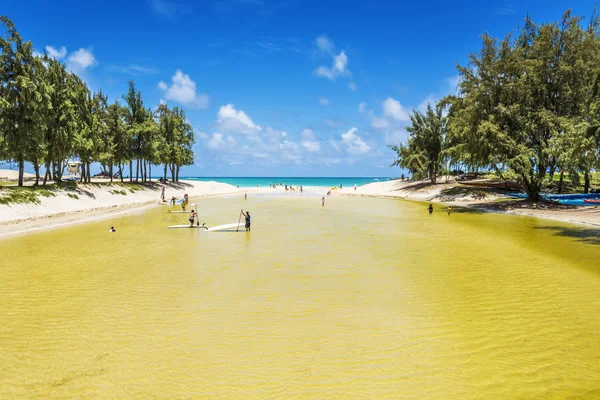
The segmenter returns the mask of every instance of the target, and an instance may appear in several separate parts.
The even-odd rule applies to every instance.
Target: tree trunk
[[[179,174],[180,166],[177,166],[176,169],[176,180],[178,183],[179,179]]]
[[[124,181],[123,175],[123,171],[124,165],[123,164],[120,164],[119,170],[120,174],[120,179],[122,184]]]
[[[140,162],[139,158],[138,157],[136,165],[136,182],[140,181],[139,180],[139,176]]]
[[[113,164],[112,159],[109,164],[109,169],[110,181],[112,184],[113,180]]]
[[[64,170],[67,165],[66,161],[62,160],[61,161],[59,165],[58,164],[59,169],[60,179],[62,179],[62,177],[64,174]]]
[[[87,171],[88,183],[91,183],[91,178],[90,167],[90,163],[87,163]]]
[[[523,177],[523,180],[522,185],[527,195],[528,200],[532,202],[537,202],[540,198],[539,193],[540,195],[540,186],[536,181],[532,182],[527,179],[528,178]]]
[[[152,165],[149,161],[148,163],[148,180],[151,181],[152,181],[151,174],[151,165]]]
[[[587,194],[589,193],[590,183],[590,171],[586,169],[584,175],[584,193]]]
[[[35,186],[38,186],[39,184],[40,177],[39,172],[40,167],[38,162],[36,160],[33,164],[34,166],[36,177]]]
[[[171,167],[171,178],[172,182],[175,182],[175,168],[174,164],[171,164],[170,169]]]
[[[48,161],[46,164],[46,170],[43,182],[44,187],[45,186],[47,182],[50,170]]]
[[[504,183],[507,190],[511,190],[510,189],[508,182],[502,173],[502,172],[498,167],[497,165],[494,165],[494,168],[501,179]]]
[[[129,176],[130,182],[133,182],[133,171],[132,162],[134,161],[130,160],[129,163],[129,168],[130,172]]]
[[[165,162],[164,167],[164,171],[163,180],[166,181],[167,179],[167,165]]]
[[[436,169],[429,169],[429,175],[431,183],[434,184],[436,183],[437,174],[435,170]]]
[[[18,186],[21,187],[23,186],[23,180],[24,166],[24,162],[21,158],[19,161],[18,181]]]
[[[560,175],[559,181],[558,192],[560,194],[562,194],[563,189],[564,177],[564,170],[561,170]]]

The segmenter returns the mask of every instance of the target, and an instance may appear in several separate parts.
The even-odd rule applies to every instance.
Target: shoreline
[[[80,184],[70,187],[39,187],[40,192],[44,190],[48,193],[37,198],[37,203],[31,202],[6,205],[0,203],[0,238],[29,233],[47,229],[61,227],[147,211],[152,206],[157,206],[160,202],[161,190],[165,188],[165,198],[169,199],[173,196],[181,199],[186,192],[192,198],[197,198],[244,193],[244,189],[221,183],[213,182],[180,181],[173,183],[161,184],[157,182],[134,184],[96,180],[89,184]]]
[[[106,181],[104,187],[97,187],[97,181],[90,185],[80,184],[75,190],[92,192],[87,199],[79,199],[69,198],[72,191],[60,189],[51,197],[41,199],[40,204],[30,203],[10,206],[0,205],[0,238],[25,234],[33,232],[145,212],[159,203],[161,190],[165,187],[166,199],[174,195],[182,198],[184,191],[192,198],[200,198],[214,196],[241,195],[245,193],[264,196],[299,195],[299,191],[286,193],[283,187],[274,188],[258,187],[236,187],[225,183],[198,181],[183,181],[175,183],[141,185],[129,196],[115,196],[112,189],[123,188],[117,181],[112,185]],[[433,185],[423,181],[417,182],[387,181],[364,185],[356,188],[347,188],[332,190],[332,197],[365,197],[437,203],[457,207],[462,207],[484,212],[495,212],[510,215],[533,217],[592,227],[600,227],[600,208],[591,207],[577,208],[539,208],[523,202],[506,199],[499,193],[492,192],[481,194],[478,190],[470,191],[455,183],[441,183]],[[303,193],[309,196],[326,196],[330,188],[313,186]]]
[[[353,188],[331,191],[335,196],[382,198],[434,203],[455,207],[461,207],[484,212],[493,212],[511,215],[531,217],[593,227],[600,227],[600,207],[589,206],[587,207],[557,206],[542,202],[535,204],[529,203],[525,200],[515,200],[504,195],[501,191],[489,188],[473,187],[454,182],[430,184],[427,180],[412,182],[404,181],[391,181],[371,184],[358,187],[355,192]]]

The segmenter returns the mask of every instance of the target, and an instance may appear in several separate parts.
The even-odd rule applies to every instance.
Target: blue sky
[[[47,50],[84,78],[92,90],[102,89],[112,100],[124,94],[131,78],[141,90],[147,107],[161,102],[184,107],[196,134],[196,165],[185,168],[181,175],[216,176],[399,176],[400,170],[389,167],[395,154],[385,146],[405,139],[408,113],[455,90],[457,80],[456,63],[464,63],[468,54],[480,50],[480,34],[486,31],[498,37],[516,29],[528,11],[536,22],[557,21],[569,6],[575,14],[589,17],[595,4],[591,1],[444,1],[412,2],[365,0],[354,1],[266,0],[141,0],[89,2],[32,0],[24,2],[4,2],[1,13],[11,18],[24,38],[33,42],[37,51]]]

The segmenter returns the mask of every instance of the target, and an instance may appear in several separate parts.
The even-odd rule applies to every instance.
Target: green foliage
[[[43,178],[44,185],[48,177],[60,183],[67,160],[74,158],[83,163],[82,177],[84,182],[90,183],[90,164],[97,162],[112,177],[115,172],[112,167],[117,167],[122,177],[124,165],[136,163],[136,182],[140,175],[145,181],[152,164],[165,163],[174,171],[193,162],[193,131],[185,121],[185,113],[179,108],[170,109],[165,105],[161,105],[162,112],[156,114],[144,106],[141,94],[130,81],[128,93],[123,97],[127,107],[122,106],[117,102],[109,105],[107,97],[100,91],[92,93],[84,82],[76,75],[67,71],[65,65],[47,56],[36,56],[31,42],[23,41],[12,22],[5,15],[0,17],[0,49],[0,160],[11,160],[19,164],[19,186],[23,186],[23,166],[26,161],[32,163],[36,172],[36,185],[40,178],[39,171],[43,165],[48,173]],[[171,117],[169,131],[161,128],[160,114],[168,113]],[[168,154],[164,155],[166,147]]]
[[[437,176],[443,165],[445,155],[443,151],[445,146],[446,136],[446,118],[443,114],[443,105],[439,103],[434,110],[429,103],[424,114],[415,110],[410,117],[411,125],[405,129],[411,134],[406,145],[392,146],[389,147],[397,153],[397,160],[391,165],[408,169],[414,177],[421,178],[428,176],[433,184],[435,183]]]
[[[68,193],[67,196],[74,199],[79,199],[79,196],[75,194],[71,193]]]
[[[516,37],[508,36],[501,41],[484,34],[481,52],[470,56],[468,66],[458,66],[460,77],[459,94],[442,100],[444,105],[449,105],[448,120],[448,145],[445,152],[453,162],[460,163],[474,170],[481,168],[494,169],[502,176],[504,171],[513,176],[521,185],[531,200],[538,200],[540,191],[549,185],[556,171],[567,172],[573,177],[584,175],[585,191],[589,190],[591,170],[599,168],[600,136],[600,104],[598,96],[600,81],[600,38],[598,34],[598,20],[594,15],[586,30],[581,27],[581,18],[572,16],[568,11],[559,23],[534,24],[528,17]]]

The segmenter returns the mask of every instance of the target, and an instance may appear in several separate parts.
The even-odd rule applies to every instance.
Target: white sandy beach
[[[134,191],[130,191],[127,186],[121,186],[116,183],[112,185],[78,184],[75,190],[52,190],[53,196],[45,197],[39,196],[39,204],[28,203],[20,204],[0,205],[0,236],[26,232],[101,218],[109,218],[121,214],[139,212],[150,206],[155,206],[160,202],[161,188],[165,187],[165,196],[167,200],[174,196],[181,199],[186,192],[190,198],[237,193],[243,190],[227,184],[215,182],[181,181],[176,183],[170,183],[165,185],[155,182],[151,185],[145,185]],[[94,180],[93,182],[107,182],[100,180]]]
[[[435,185],[430,184],[428,180],[414,181],[410,182],[398,180],[373,183],[355,188],[345,188],[332,191],[332,195],[359,196],[394,198],[416,201],[431,202],[460,207],[469,207],[484,210],[514,214],[595,226],[600,226],[600,207],[549,207],[541,205],[532,205],[523,201],[511,199],[489,190],[473,188],[454,182],[445,183],[445,180],[441,180]]]

